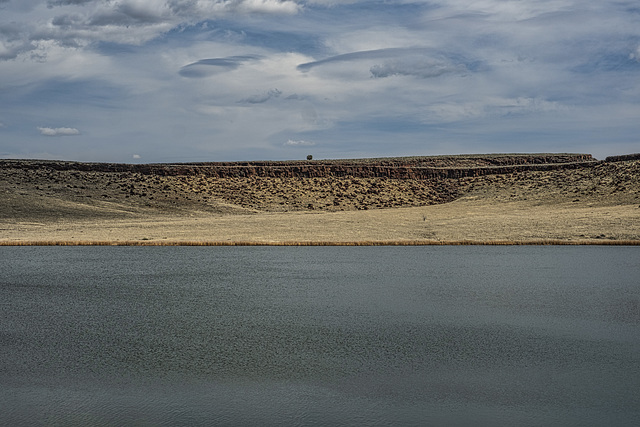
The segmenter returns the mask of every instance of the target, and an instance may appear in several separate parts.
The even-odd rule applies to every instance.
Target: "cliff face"
[[[332,177],[408,179],[437,179],[475,177],[487,175],[506,174],[527,170],[532,171],[540,171],[589,167],[601,163],[588,154],[528,155],[517,155],[486,155],[417,157],[327,161],[249,162],[188,163],[180,164],[137,164],[91,163],[27,160],[0,160],[0,167],[20,167],[24,169],[49,169],[61,171],[73,170],[112,173],[123,172],[162,176],[203,176],[217,178],[244,178],[253,177],[276,178],[327,178]]]
[[[610,156],[605,159],[606,162],[614,162],[629,161],[640,160],[640,153],[636,153],[634,154],[622,155],[614,156]]]

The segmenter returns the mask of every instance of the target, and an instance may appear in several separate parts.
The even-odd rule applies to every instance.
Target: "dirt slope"
[[[640,161],[632,158],[614,162],[595,162],[579,166],[546,170],[510,169],[510,173],[495,173],[457,178],[401,179],[349,176],[282,177],[246,176],[221,178],[204,174],[166,175],[127,171],[76,170],[43,166],[34,161],[2,161],[0,171],[0,241],[53,240],[134,240],[305,241],[408,240],[413,239],[468,240],[603,239],[640,240]],[[456,160],[466,168],[486,166],[487,158],[462,157]]]

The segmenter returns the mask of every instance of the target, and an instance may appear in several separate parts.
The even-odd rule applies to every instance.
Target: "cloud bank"
[[[583,151],[599,156],[639,151],[640,77],[640,9],[632,2],[588,2],[573,0],[468,1],[464,0],[335,1],[321,0],[0,0],[0,121],[4,124],[0,152],[23,158],[52,149],[51,156],[88,160],[129,161],[132,153],[144,153],[145,161],[283,159],[296,148],[317,140],[314,157],[348,157],[482,152]],[[42,136],[77,136],[85,150],[79,153],[72,140],[63,138],[45,149]],[[74,123],[74,128],[41,127],[41,123]]]

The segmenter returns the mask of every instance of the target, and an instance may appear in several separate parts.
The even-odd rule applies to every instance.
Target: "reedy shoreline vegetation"
[[[0,246],[201,246],[205,247],[214,246],[343,246],[543,246],[547,245],[580,246],[588,245],[609,246],[640,246],[640,240],[578,240],[574,241],[562,240],[552,240],[510,241],[506,240],[494,241],[445,241],[423,240],[369,241],[349,241],[345,242],[335,241],[279,241],[274,242],[242,241],[148,241],[142,240],[120,241],[82,241],[0,241]]]

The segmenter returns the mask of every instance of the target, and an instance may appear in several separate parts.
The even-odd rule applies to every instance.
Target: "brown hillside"
[[[162,223],[165,230],[175,221],[197,218],[210,220],[237,217],[266,221],[259,226],[265,231],[276,213],[319,213],[369,211],[368,218],[381,216],[400,219],[407,210],[431,207],[429,212],[450,211],[449,219],[469,208],[487,214],[500,205],[504,213],[515,208],[529,210],[529,216],[550,214],[561,207],[567,212],[593,209],[624,207],[629,210],[616,232],[580,233],[570,238],[594,238],[616,234],[617,238],[640,239],[638,226],[624,221],[640,222],[640,161],[628,156],[619,161],[596,161],[589,155],[490,155],[425,157],[298,162],[207,163],[167,165],[130,165],[24,160],[0,160],[0,192],[2,199],[0,210],[0,240],[19,237],[18,227],[22,227],[27,235],[52,224],[65,225],[72,231],[76,225],[99,221],[142,221]],[[438,238],[447,225],[443,222],[440,230],[422,232],[406,230],[391,234],[384,223],[367,232],[367,238]],[[246,239],[286,240],[285,230],[270,231],[267,238],[249,230]],[[564,238],[559,231],[552,235],[543,233],[535,238]],[[349,237],[345,229],[341,232],[336,219],[336,233],[342,238]],[[416,213],[425,226],[430,213]],[[507,238],[516,234],[494,231],[494,235]],[[469,230],[467,236],[455,234],[459,238],[473,238]],[[455,229],[464,230],[458,223]],[[355,233],[354,238],[365,238]]]

